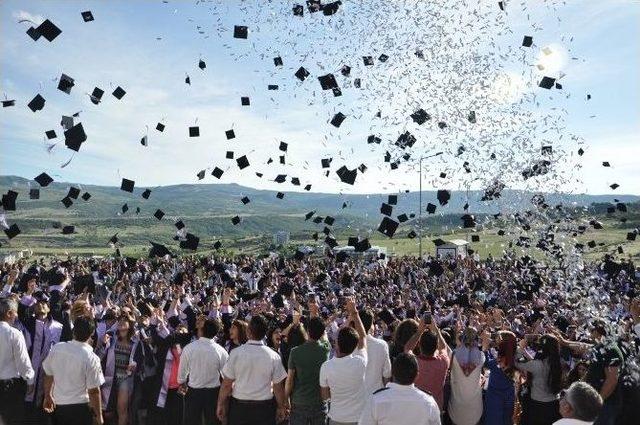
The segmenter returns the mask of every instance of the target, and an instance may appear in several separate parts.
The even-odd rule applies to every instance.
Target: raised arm
[[[358,349],[362,350],[362,349],[366,348],[366,332],[355,305],[355,300],[351,298],[347,302],[345,308],[349,315],[349,319],[354,323],[355,329],[359,336]]]

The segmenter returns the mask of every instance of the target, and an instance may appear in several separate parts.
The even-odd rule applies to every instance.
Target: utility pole
[[[441,151],[434,154],[426,156],[421,156],[419,159],[419,210],[418,225],[419,247],[419,257],[422,258],[423,251],[422,248],[422,163],[423,159],[427,159],[433,157],[443,154],[443,152]]]

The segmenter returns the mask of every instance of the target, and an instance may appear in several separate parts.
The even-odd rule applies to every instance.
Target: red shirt
[[[168,383],[168,389],[175,389],[179,388],[179,384],[177,379],[179,367],[181,350],[177,347],[171,347],[171,351],[173,358],[173,360]]]
[[[431,394],[436,401],[442,412],[444,401],[444,387],[450,360],[445,351],[441,351],[436,351],[434,356],[425,356],[421,355],[417,357],[419,370],[416,378],[414,382],[415,386],[420,389]]]

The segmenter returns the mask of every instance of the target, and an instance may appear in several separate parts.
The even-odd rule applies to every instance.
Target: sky
[[[394,0],[382,8],[364,0],[343,2],[336,16],[306,13],[301,19],[290,12],[295,2],[218,0],[210,2],[158,1],[52,1],[4,0],[0,3],[0,95],[17,103],[0,111],[0,174],[32,178],[45,171],[59,181],[118,186],[122,178],[134,179],[139,187],[188,183],[235,183],[261,189],[298,190],[310,183],[314,192],[371,193],[418,189],[418,157],[444,152],[423,162],[423,189],[482,189],[498,180],[513,188],[595,194],[615,193],[640,194],[640,24],[640,0],[527,1],[509,1],[504,12],[492,1],[418,2]],[[59,117],[77,112],[89,138],[75,154],[65,147]],[[416,135],[417,143],[395,171],[383,159],[390,146],[404,130]],[[520,171],[540,158],[540,145],[554,145],[553,173],[524,181]],[[28,38],[26,30],[48,18],[63,30],[53,42]],[[344,94],[338,98],[319,88],[318,75],[334,72]],[[366,164],[353,186],[340,181],[335,171],[343,165],[350,169]],[[407,117],[420,106],[435,117],[426,125],[418,126]],[[536,83],[544,76],[561,77],[562,90],[539,88]],[[56,89],[61,73],[74,77],[75,85],[69,95]],[[25,106],[39,92],[46,100],[45,109],[34,113]],[[225,152],[248,156],[251,166],[241,171]],[[248,40],[233,39],[234,24],[249,26]],[[301,186],[274,183],[277,174],[300,178]],[[106,92],[99,106],[91,103],[88,94],[97,86]],[[327,123],[337,111],[348,116],[339,129]],[[478,113],[478,126],[472,126],[463,118],[473,107]],[[293,75],[303,65],[312,75],[301,83]],[[373,55],[377,62],[369,69],[359,62],[362,55]],[[321,158],[333,157],[329,177],[320,166]],[[342,78],[339,70],[345,62],[353,66],[352,76]],[[287,142],[286,163],[279,165],[280,143]],[[128,93],[119,101],[110,94],[119,85]],[[188,127],[200,126],[200,138],[188,138]],[[96,20],[85,23],[79,13],[90,9]],[[215,166],[226,171],[220,181],[209,174]],[[521,47],[523,35],[533,35],[533,47]],[[370,133],[384,139],[380,145],[366,143]],[[47,142],[44,132],[55,128],[58,138]],[[410,151],[392,148],[393,161]],[[450,125],[443,132],[434,125],[440,118]],[[352,79],[362,76],[363,88],[355,89]],[[250,96],[251,106],[241,106],[240,96]],[[233,128],[237,138],[227,141],[225,131]],[[274,67],[275,56],[283,57],[284,67]],[[279,84],[279,91],[267,91],[267,84]],[[167,127],[162,134],[155,129],[159,121]],[[390,59],[384,64],[377,57],[385,52]],[[417,50],[424,51],[424,60],[415,59]],[[204,180],[196,176],[200,170],[207,171]],[[198,69],[199,60],[205,61],[206,69]],[[149,146],[139,144],[146,134]],[[463,171],[465,161],[473,172]],[[49,153],[47,146],[59,142]],[[488,159],[496,151],[497,161]]]

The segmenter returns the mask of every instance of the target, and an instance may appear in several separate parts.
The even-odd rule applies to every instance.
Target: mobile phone
[[[425,324],[431,324],[432,322],[432,316],[430,312],[426,312],[423,317],[423,320]]]

